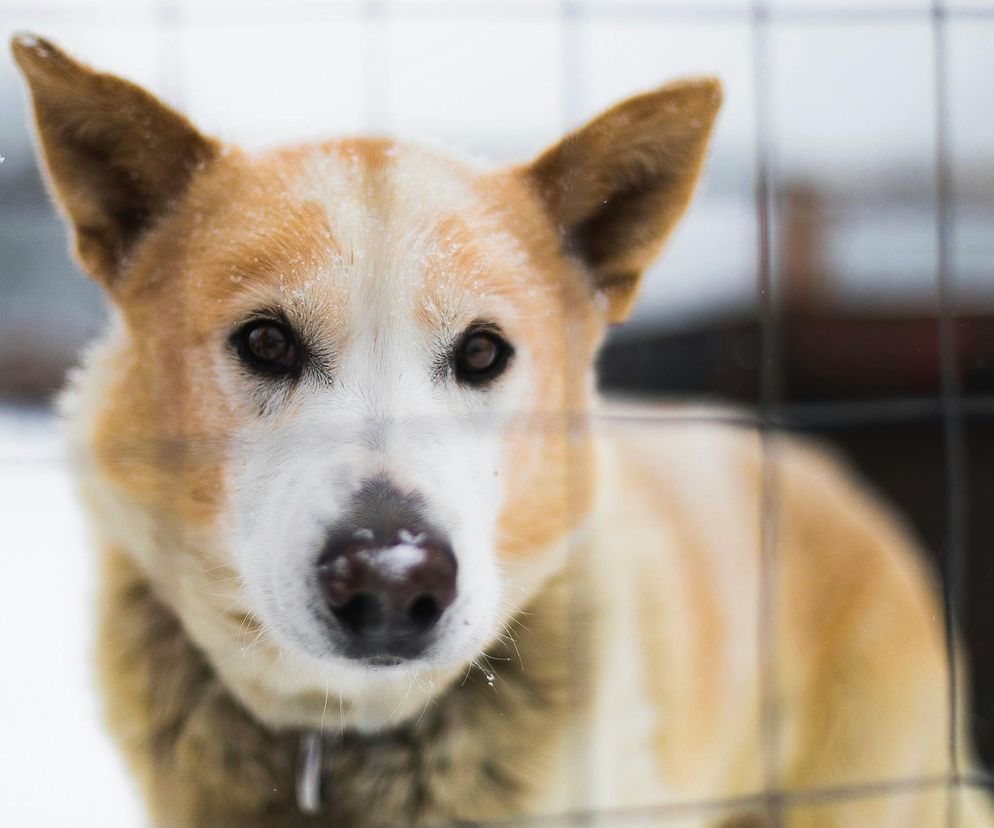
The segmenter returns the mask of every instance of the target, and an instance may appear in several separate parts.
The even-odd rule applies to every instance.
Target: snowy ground
[[[134,828],[145,824],[138,798],[115,749],[104,730],[92,663],[94,579],[94,555],[88,546],[82,520],[66,470],[65,453],[54,417],[46,412],[0,407],[0,621],[0,650],[4,655],[0,680],[0,797],[7,826],[89,826]]]

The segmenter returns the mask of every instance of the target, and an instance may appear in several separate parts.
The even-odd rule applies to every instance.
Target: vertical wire
[[[159,84],[163,96],[173,106],[182,112],[185,107],[185,91],[182,79],[182,67],[180,57],[181,29],[183,25],[183,17],[182,0],[159,0],[155,10],[158,29]]]
[[[143,455],[153,457],[157,474],[168,480],[174,474],[177,478],[186,473],[192,453],[189,446],[190,436],[187,429],[159,408],[157,415],[155,433],[139,435],[135,444],[127,447],[126,462],[130,464],[143,462],[137,458]],[[160,0],[155,9],[156,15],[160,81],[162,85],[162,93],[178,110],[184,106],[178,47],[180,35],[178,28],[181,14],[181,0]],[[163,493],[164,507],[154,513],[154,543],[161,549],[171,544],[171,516],[177,513],[182,498],[181,487],[168,486]],[[171,312],[182,319],[181,325],[186,328],[186,310],[191,302],[188,281],[180,279],[179,284],[181,292]],[[187,386],[183,383],[174,411],[185,411],[190,401]],[[156,374],[154,393],[158,396],[163,389],[161,376]],[[180,577],[175,570],[169,576],[176,578]]]
[[[575,0],[562,0],[560,8],[560,18],[563,29],[561,43],[561,73],[560,78],[562,105],[563,125],[564,130],[574,129],[584,113],[587,77],[584,68],[580,32],[583,16],[583,6]]]
[[[755,206],[757,225],[757,296],[760,330],[759,414],[761,450],[761,484],[758,508],[759,514],[758,643],[760,698],[760,729],[764,801],[768,824],[774,828],[782,823],[779,769],[779,717],[776,674],[777,578],[777,478],[775,460],[775,409],[779,396],[779,340],[775,301],[773,293],[772,222],[774,189],[771,183],[770,67],[768,62],[769,12],[763,0],[754,0],[751,9],[752,58],[756,153]]]
[[[384,76],[384,70],[389,58],[384,43],[387,18],[389,10],[382,0],[365,0],[362,7],[364,48],[363,61],[363,124],[365,133],[379,133],[388,129],[387,118],[383,103],[386,99],[386,86]]]
[[[590,803],[593,780],[589,742],[584,731],[588,731],[585,713],[590,697],[590,636],[585,634],[585,626],[588,622],[586,607],[589,597],[583,593],[590,583],[586,568],[589,557],[589,545],[582,542],[574,543],[568,554],[568,568],[566,618],[568,638],[571,704],[584,720],[571,729],[569,739],[571,748],[570,787],[571,807],[582,804],[582,808],[573,808],[577,824],[590,824],[597,816]],[[583,77],[580,39],[581,7],[575,0],[562,0],[559,7],[560,43],[560,98],[564,132],[576,127],[582,113],[584,92],[581,85]],[[566,513],[569,527],[576,526],[581,518],[581,494],[571,482],[582,480],[586,470],[578,467],[573,452],[567,449],[565,456],[567,468]],[[565,385],[567,396],[564,402],[565,417],[561,427],[567,429],[567,437],[571,443],[574,430],[590,424],[578,422],[578,413],[570,394],[573,377],[567,377]],[[570,349],[565,323],[560,332],[566,353]]]
[[[933,86],[935,114],[934,158],[936,229],[936,275],[939,311],[937,319],[941,381],[941,403],[946,463],[947,522],[943,555],[946,634],[945,639],[949,704],[948,742],[950,775],[947,820],[948,828],[958,826],[958,792],[961,774],[959,763],[960,743],[959,723],[960,717],[959,702],[962,691],[959,685],[957,637],[965,571],[964,548],[964,528],[966,501],[965,454],[961,389],[956,357],[957,348],[955,325],[955,287],[950,263],[951,235],[953,231],[953,185],[950,168],[948,91],[945,11],[941,0],[933,0],[931,8],[931,25],[933,48]]]

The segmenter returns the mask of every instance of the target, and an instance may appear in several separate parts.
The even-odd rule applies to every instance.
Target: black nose
[[[449,543],[423,519],[420,501],[402,495],[387,484],[373,483],[362,490],[350,515],[349,526],[341,526],[331,533],[318,562],[319,581],[326,605],[348,640],[347,654],[360,657],[382,655],[411,656],[423,649],[431,632],[456,597],[456,561]]]
[[[382,546],[356,539],[328,552],[319,565],[323,591],[331,612],[348,633],[367,639],[382,639],[384,644],[396,639],[411,639],[422,636],[434,627],[455,597],[455,560],[448,548],[424,537],[424,534],[398,537],[393,544]]]

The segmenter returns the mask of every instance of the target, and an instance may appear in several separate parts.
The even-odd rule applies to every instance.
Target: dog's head
[[[536,590],[593,499],[593,451],[585,420],[593,390],[592,363],[606,326],[627,314],[640,276],[685,208],[696,181],[721,95],[716,80],[683,81],[628,100],[564,139],[531,164],[484,173],[435,153],[385,140],[342,140],[250,156],[199,134],[186,120],[132,84],[85,68],[42,40],[23,37],[14,41],[14,54],[29,82],[49,182],[68,220],[81,266],[105,287],[120,318],[114,333],[91,359],[80,389],[92,501],[111,540],[129,548],[219,665],[238,647],[238,624],[257,630],[261,647],[281,646],[288,659],[358,675],[462,666],[478,655]]]

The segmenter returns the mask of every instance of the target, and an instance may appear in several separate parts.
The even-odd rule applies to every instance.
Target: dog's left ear
[[[655,91],[626,100],[563,139],[526,168],[526,174],[536,188],[563,237],[565,249],[586,264],[598,289],[607,297],[609,322],[620,322],[630,313],[642,271],[650,264],[689,203],[700,172],[722,96],[720,81],[711,77],[674,82]]]
[[[50,184],[73,230],[77,255],[84,269],[107,287],[113,288],[137,242],[184,191],[195,170],[219,153],[219,144],[200,135],[184,117],[172,110],[144,90],[120,78],[95,71],[72,59],[50,42],[30,35],[18,35],[12,39],[12,53],[27,80],[33,102],[37,130]]]

